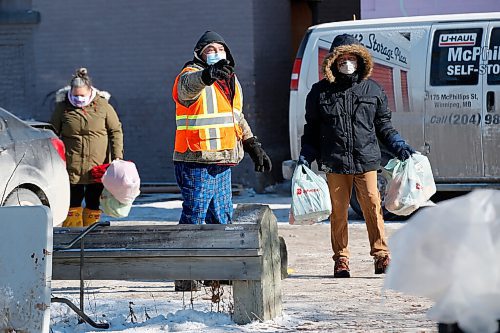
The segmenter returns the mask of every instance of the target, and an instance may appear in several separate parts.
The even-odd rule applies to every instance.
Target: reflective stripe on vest
[[[190,116],[186,115],[176,116],[176,122],[178,130],[191,130],[208,128],[212,128],[231,127],[234,125],[233,120],[233,113],[227,113],[225,114],[210,114],[206,115]]]
[[[242,107],[242,101],[241,86],[235,77],[235,94],[232,105],[227,99],[223,91],[215,84],[205,87],[202,91],[197,101],[188,107],[183,106],[178,102],[177,87],[179,78],[185,71],[196,71],[199,69],[191,68],[185,68],[177,78],[174,84],[173,95],[176,105],[176,131],[175,150],[179,152],[184,152],[188,149],[192,151],[219,151],[229,149],[233,149],[236,145],[236,140],[242,136],[242,130],[239,125],[239,122],[243,116],[241,111]]]

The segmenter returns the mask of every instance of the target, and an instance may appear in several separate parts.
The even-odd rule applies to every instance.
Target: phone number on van
[[[500,122],[500,114],[486,114],[483,118],[480,113],[470,114],[458,114],[452,113],[445,115],[434,115],[430,117],[430,124],[440,124],[444,125],[448,124],[453,125],[467,125],[471,124],[479,126],[482,122],[486,125],[498,125]]]

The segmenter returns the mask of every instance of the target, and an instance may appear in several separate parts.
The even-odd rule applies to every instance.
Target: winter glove
[[[258,142],[256,137],[252,137],[242,142],[244,151],[248,153],[252,159],[255,165],[255,171],[260,172],[270,172],[272,168],[272,164],[270,159],[263,149],[261,148],[261,144]]]
[[[299,165],[303,164],[307,167],[309,167],[316,158],[317,154],[317,151],[311,146],[307,144],[302,144],[302,146],[298,162]]]
[[[409,158],[410,158],[412,154],[416,153],[416,152],[412,147],[405,143],[404,143],[398,150],[396,155],[399,160],[404,161]]]
[[[223,59],[212,65],[210,65],[202,71],[202,80],[205,85],[209,85],[213,84],[216,80],[220,80],[227,79],[232,75],[234,71],[232,67],[227,59]]]
[[[92,168],[90,171],[91,176],[94,181],[100,183],[102,182],[102,177],[107,170],[110,164],[108,163],[106,164],[98,165]]]
[[[299,165],[303,165],[309,168],[310,166],[310,164],[303,155],[300,155],[297,163]]]
[[[389,146],[390,146],[393,153],[399,160],[404,161],[409,158],[412,154],[416,152],[411,146],[407,144],[403,138],[398,134],[394,134],[390,139],[390,143]]]

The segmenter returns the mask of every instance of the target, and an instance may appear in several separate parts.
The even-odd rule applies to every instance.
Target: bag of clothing
[[[292,201],[290,219],[290,224],[309,224],[322,221],[328,218],[332,211],[329,191],[327,183],[321,176],[317,175],[310,169],[304,165],[298,165],[295,170],[292,179]]]
[[[385,208],[394,214],[406,216],[412,213],[420,207],[435,205],[429,200],[436,191],[436,188],[432,172],[431,166],[427,157],[418,153],[410,155],[412,156],[406,160],[401,162],[398,158],[391,159],[383,169],[384,175],[388,181],[385,196]]]
[[[135,199],[140,193],[140,178],[136,167],[133,162],[121,160],[116,160],[111,163],[102,177],[102,182],[105,189],[118,201],[123,204],[132,204]]]
[[[100,207],[103,212],[107,215],[112,217],[121,218],[128,216],[132,206],[132,203],[125,204],[115,199],[112,195],[107,189],[103,189],[100,199]]]

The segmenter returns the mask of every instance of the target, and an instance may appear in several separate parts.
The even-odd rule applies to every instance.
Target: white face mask
[[[357,67],[357,61],[349,60],[345,60],[341,63],[340,63],[338,68],[340,73],[350,75],[348,74],[352,74],[356,71]]]
[[[208,65],[210,65],[214,64],[223,59],[226,59],[226,53],[224,52],[220,52],[216,53],[210,53],[206,55],[207,59],[206,61]]]
[[[89,103],[90,96],[75,96],[71,94],[69,94],[70,103],[76,107],[80,107],[80,108],[88,105]]]
[[[86,96],[76,96],[71,93],[71,88],[68,92],[67,95],[71,104],[76,107],[81,108],[82,108],[90,104],[90,103],[93,99],[94,98],[96,93],[95,89],[92,88],[90,95]]]

